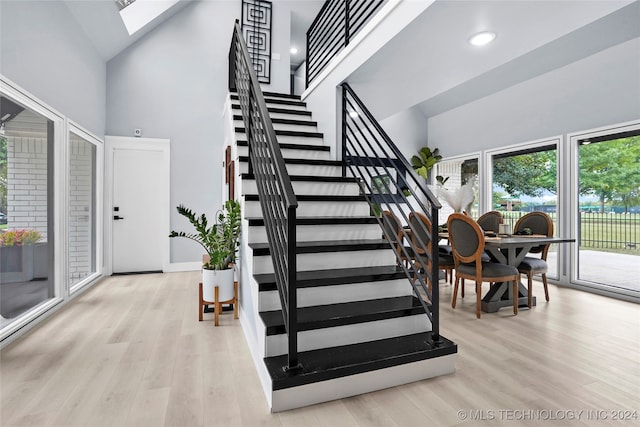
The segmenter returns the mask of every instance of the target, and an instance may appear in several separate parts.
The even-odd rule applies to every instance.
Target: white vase
[[[215,286],[218,286],[219,290],[219,301],[226,301],[231,300],[234,296],[234,270],[230,268],[223,270],[215,270],[203,269],[203,300],[210,302],[214,302],[215,298]]]

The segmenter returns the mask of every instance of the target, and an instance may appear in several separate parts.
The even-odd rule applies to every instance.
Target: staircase
[[[243,295],[256,295],[257,301],[241,301],[241,307],[253,307],[258,313],[244,313],[244,321],[255,320],[256,342],[253,346],[254,358],[271,410],[275,412],[363,393],[453,372],[457,346],[445,338],[436,346],[430,341],[431,324],[402,270],[396,268],[395,254],[384,239],[379,225],[354,178],[341,178],[341,162],[334,160],[304,103],[294,96],[265,93],[266,102],[299,205],[297,211],[298,318],[299,322],[298,346],[301,369],[286,371],[287,338],[254,176],[248,173],[248,145],[237,96],[231,93],[231,100],[241,181],[238,186],[242,197],[244,221],[243,236],[245,248],[243,268],[250,267],[249,280],[242,283],[243,287],[251,286],[251,291],[243,291]]]

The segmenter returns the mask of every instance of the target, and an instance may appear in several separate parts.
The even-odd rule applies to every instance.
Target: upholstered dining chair
[[[518,314],[518,284],[520,275],[517,268],[496,262],[482,262],[482,255],[485,246],[483,232],[479,225],[470,217],[463,214],[455,213],[448,217],[448,229],[450,242],[452,246],[456,275],[451,308],[455,308],[459,284],[461,279],[468,279],[474,281],[476,285],[476,317],[481,318],[481,293],[482,282],[512,282],[514,297],[514,314]]]
[[[394,247],[394,249],[399,256],[402,263],[407,267],[413,256],[413,252],[409,246],[405,246],[403,251],[403,241],[404,234],[402,229],[402,225],[396,215],[389,211],[386,210],[382,212],[382,221],[385,233],[385,235],[391,238],[390,242]],[[397,265],[401,265],[399,261]]]
[[[414,280],[417,276],[417,268],[425,269],[427,280],[427,285],[430,291],[432,286],[429,273],[432,271],[432,260],[428,254],[431,252],[432,244],[434,237],[427,234],[431,230],[432,224],[429,218],[424,214],[417,212],[409,214],[409,220],[412,230],[411,239],[415,249],[414,254],[414,269],[416,269]],[[453,256],[438,252],[438,266],[439,270],[443,270],[451,275],[454,267]]]
[[[480,216],[477,221],[481,228],[485,231],[489,231],[497,233],[499,232],[499,225],[504,222],[504,218],[501,212],[497,211],[489,211]]]
[[[533,247],[529,252],[531,254],[539,254],[539,256],[526,256],[517,268],[521,274],[526,274],[528,279],[528,307],[532,308],[533,290],[533,276],[539,274],[542,278],[546,301],[549,302],[548,282],[546,274],[548,269],[547,256],[549,250],[550,244]],[[543,212],[535,211],[527,214],[518,219],[514,227],[514,234],[522,233],[524,229],[529,229],[532,234],[537,234],[549,237],[553,236],[554,230],[553,223],[549,215]]]

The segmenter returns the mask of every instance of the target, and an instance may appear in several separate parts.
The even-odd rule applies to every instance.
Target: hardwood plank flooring
[[[441,283],[441,333],[459,345],[459,355],[454,374],[328,403],[270,415],[240,324],[229,312],[222,315],[220,328],[213,327],[213,314],[206,314],[203,322],[196,321],[198,272],[108,277],[41,324],[2,350],[0,357],[0,426],[25,426],[168,426],[381,427],[479,425],[531,426],[552,425],[564,416],[563,426],[607,426],[640,425],[640,419],[622,421],[613,419],[614,411],[628,411],[640,418],[640,305],[550,285],[551,303],[539,298],[539,305],[531,310],[521,309],[516,317],[507,308],[475,319],[475,297],[472,288],[454,311],[450,306],[451,285]],[[541,294],[541,285],[536,283],[535,294]]]

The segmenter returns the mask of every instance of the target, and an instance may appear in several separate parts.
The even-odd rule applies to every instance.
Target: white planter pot
[[[219,301],[226,301],[231,300],[234,296],[234,269],[218,270],[213,270],[203,269],[203,300],[210,302],[214,302],[215,297],[214,290],[215,286],[218,286],[219,290]]]

